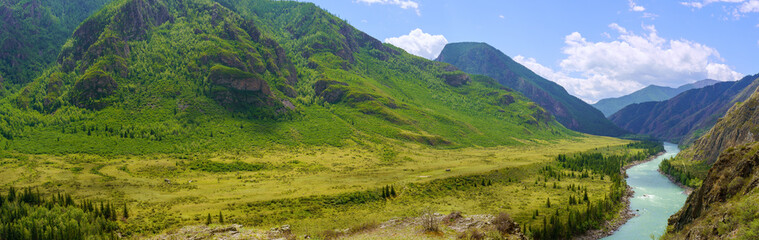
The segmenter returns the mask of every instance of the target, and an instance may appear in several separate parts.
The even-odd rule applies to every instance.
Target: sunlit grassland
[[[222,211],[228,223],[240,223],[250,227],[267,228],[289,223],[297,233],[317,232],[328,229],[344,229],[364,222],[388,220],[393,217],[417,216],[423,207],[431,207],[439,212],[462,211],[468,214],[493,214],[499,212],[508,212],[520,223],[533,222],[532,213],[537,209],[542,213],[553,209],[544,209],[547,197],[559,208],[567,203],[570,194],[579,195],[565,188],[570,184],[587,187],[590,197],[602,198],[607,192],[610,180],[572,178],[562,179],[559,188],[553,188],[553,180],[536,182],[541,176],[539,169],[551,163],[556,155],[594,150],[616,152],[628,151],[623,145],[630,141],[604,137],[584,136],[578,138],[505,147],[442,149],[399,142],[383,144],[347,144],[341,147],[272,147],[257,152],[238,155],[232,153],[216,154],[120,156],[105,157],[94,155],[30,155],[7,153],[2,160],[0,184],[4,186],[32,186],[49,193],[64,191],[80,198],[126,202],[135,216],[123,223],[130,232],[148,234],[188,224],[203,224],[208,214],[217,215]],[[399,196],[388,200],[327,204],[334,196],[378,190],[387,185],[393,185]],[[450,189],[441,186],[451,186],[446,183],[469,175],[498,180],[489,186],[466,186]],[[222,166],[237,166],[245,171],[233,171]]]

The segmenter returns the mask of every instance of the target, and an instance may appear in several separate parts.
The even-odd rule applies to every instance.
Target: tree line
[[[129,211],[126,205],[120,208],[109,202],[102,202],[96,203],[86,200],[76,201],[68,194],[54,194],[48,197],[43,196],[39,191],[28,188],[21,190],[11,187],[6,195],[0,194],[0,239],[9,240],[21,239],[38,240],[44,239],[55,240],[102,239],[116,239],[119,228],[116,221],[120,219],[124,220],[129,218]]]

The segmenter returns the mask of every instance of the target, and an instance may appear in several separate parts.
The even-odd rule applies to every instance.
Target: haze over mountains
[[[626,133],[608,120],[596,109],[578,98],[571,95],[561,86],[536,74],[522,65],[516,62],[500,51],[485,43],[452,43],[445,46],[436,61],[449,63],[468,73],[485,75],[493,78],[503,85],[518,91],[537,103],[555,116],[557,120],[569,129],[586,133],[609,136],[620,136]]]
[[[648,86],[632,93],[621,97],[601,99],[596,103],[592,105],[601,111],[604,115],[608,117],[625,107],[632,104],[653,101],[660,101],[667,100],[685,91],[692,89],[700,88],[720,82],[716,80],[706,79],[675,88],[653,85]]]

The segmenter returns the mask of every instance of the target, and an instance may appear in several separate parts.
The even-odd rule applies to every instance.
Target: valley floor
[[[296,235],[323,236],[331,231],[381,223],[394,218],[419,217],[424,209],[444,214],[457,211],[472,215],[507,213],[525,229],[543,223],[543,214],[569,210],[568,198],[582,194],[577,190],[585,187],[591,199],[605,198],[612,181],[592,173],[590,178],[569,177],[556,180],[544,176],[541,169],[553,163],[557,155],[591,151],[610,153],[623,153],[634,150],[624,147],[629,141],[606,137],[584,136],[569,140],[526,143],[520,146],[485,148],[439,149],[399,142],[388,144],[356,144],[340,147],[271,147],[257,152],[212,154],[124,156],[68,155],[33,155],[6,153],[0,162],[0,186],[35,187],[44,193],[68,192],[78,199],[126,203],[132,213],[130,218],[120,222],[123,236],[142,237],[175,231],[183,226],[205,224],[211,215],[213,224],[220,224],[219,214],[223,215],[224,224],[240,224],[246,228],[264,230],[288,224]],[[410,234],[418,234],[417,230],[408,230]]]

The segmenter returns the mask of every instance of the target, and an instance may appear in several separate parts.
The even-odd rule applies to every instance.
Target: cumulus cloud
[[[391,5],[395,5],[400,7],[403,9],[414,9],[417,15],[421,15],[419,8],[420,4],[417,2],[409,0],[356,0],[356,2],[365,3],[370,5],[374,4]]]
[[[384,40],[386,42],[403,49],[409,53],[429,59],[433,59],[437,57],[448,42],[446,38],[442,35],[432,35],[424,32],[418,28],[413,30],[407,35],[399,36],[401,37],[388,38]]]
[[[627,1],[629,2],[630,11],[641,12],[645,11],[646,10],[645,7],[638,5],[632,0]]]
[[[670,86],[677,86],[708,78],[725,81],[737,80],[743,76],[724,63],[717,50],[702,44],[682,39],[678,40],[666,39],[659,36],[654,26],[644,26],[645,33],[637,34],[616,24],[610,24],[609,27],[617,32],[618,36],[614,40],[597,42],[589,41],[576,31],[566,36],[563,51],[567,56],[559,62],[560,71],[555,71],[538,63],[535,59],[519,56],[514,59],[545,78],[555,81],[566,88],[571,93],[588,102],[594,102],[603,98],[614,97],[630,93],[651,84]]]
[[[707,5],[714,3],[718,3],[722,2],[729,3],[740,3],[745,1],[743,0],[703,0],[705,1],[697,2],[681,2],[682,5],[694,8],[702,8]]]

